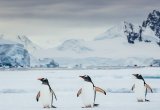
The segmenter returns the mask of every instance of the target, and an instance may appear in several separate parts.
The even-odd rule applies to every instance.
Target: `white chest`
[[[52,95],[49,89],[48,85],[43,85],[43,83],[40,89],[40,100],[44,106],[50,106],[51,105]]]
[[[136,79],[135,82],[135,94],[137,98],[137,99],[144,100],[145,100],[145,88],[143,80]]]
[[[83,86],[82,87],[82,100],[85,106],[91,105],[92,107],[94,103],[94,93],[95,95],[94,91],[93,84],[89,82],[84,82]]]

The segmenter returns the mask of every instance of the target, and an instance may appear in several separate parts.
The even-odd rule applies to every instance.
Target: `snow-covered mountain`
[[[41,50],[41,48],[30,40],[29,38],[23,35],[24,36],[19,36],[21,35],[18,36],[13,39],[14,41],[24,45],[24,46],[29,52],[29,53],[33,55],[37,53],[35,52]]]
[[[99,35],[94,38],[95,42],[97,40],[102,40],[111,39],[119,37],[123,37],[124,35],[124,31],[123,33],[124,29],[124,22],[121,22],[121,23],[110,28],[105,32]]]
[[[151,36],[153,37],[154,35],[154,40],[160,47],[160,12],[155,10],[152,11],[154,12],[149,13],[148,18],[147,16],[147,20],[143,21],[142,26],[143,28],[144,26],[144,31],[146,31],[146,34],[149,30]],[[149,40],[147,41],[152,42],[152,40]]]
[[[16,40],[12,40],[20,44],[24,45],[24,46],[29,52],[31,57],[31,61],[35,62],[31,64],[33,64],[37,65],[41,63],[42,59],[47,58],[51,58],[50,61],[54,60],[60,64],[58,65],[68,66],[72,66],[72,67],[76,65],[87,66],[131,66],[135,65],[140,66],[160,65],[160,44],[159,46],[160,38],[160,12],[155,10],[153,12],[148,15],[147,20],[143,20],[145,21],[140,25],[135,25],[126,21],[116,25],[107,30],[103,33],[97,36],[91,41],[86,41],[82,39],[69,39],[65,41],[61,44],[56,47],[55,47],[48,49],[42,49],[26,37],[24,36],[18,36]]]
[[[154,58],[159,59],[160,55],[158,52],[160,49],[160,48],[157,44],[154,36],[144,34],[142,30],[142,26],[136,26],[131,23],[129,23],[125,21],[117,25],[112,27],[105,32],[96,37],[95,38],[93,41],[87,41],[76,39],[72,39],[64,41],[61,45],[53,49],[50,49],[48,54],[46,55],[50,55],[56,57],[61,57],[80,58],[98,57],[103,58],[113,58],[117,59],[132,58]],[[150,42],[146,41],[150,39],[151,40]]]
[[[80,39],[81,40],[77,39],[71,39],[64,41],[60,46],[56,47],[58,49],[56,50],[63,51],[72,51],[78,53],[89,52],[93,50],[88,47],[87,46],[86,42],[85,41]]]
[[[159,40],[157,36],[159,31],[157,33],[158,28],[159,27],[158,23],[160,23],[159,18],[160,17],[159,12],[154,10],[148,17],[147,20],[148,20],[145,27],[143,22],[142,24],[144,25],[135,25],[132,23],[126,22],[126,21],[112,27],[105,32],[95,37],[96,38],[92,41],[87,41],[75,39],[69,40],[64,41],[61,45],[52,50],[50,55],[54,56],[58,60],[60,64],[66,64],[70,62],[79,64],[96,65],[94,64],[101,65],[107,65],[107,66],[111,65],[115,66],[132,65],[136,65],[147,66],[152,65],[155,60],[153,59],[160,59],[160,48],[158,44]],[[157,28],[157,29],[153,30],[150,26],[153,21],[155,26],[153,27]],[[155,17],[156,18],[152,19],[151,15]],[[54,54],[51,53],[53,52]],[[68,60],[65,59],[67,58]]]

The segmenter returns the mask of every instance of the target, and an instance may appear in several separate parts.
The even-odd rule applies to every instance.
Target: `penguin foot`
[[[56,107],[52,105],[51,108],[58,108]]]
[[[145,98],[145,102],[150,102],[150,100],[146,99]]]
[[[98,104],[94,104],[94,107],[98,107],[100,105]]]
[[[92,108],[92,106],[90,105],[86,106],[81,108]],[[98,107],[100,105],[98,104],[94,104],[93,107]]]

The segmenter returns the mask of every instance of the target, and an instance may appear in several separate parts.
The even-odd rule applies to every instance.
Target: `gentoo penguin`
[[[83,102],[85,106],[82,108],[91,108],[95,106],[98,106],[98,104],[95,104],[96,94],[96,92],[100,92],[106,95],[106,92],[102,89],[98,87],[95,86],[91,79],[88,75],[83,75],[85,76],[78,76],[80,77],[84,80],[83,83],[82,88],[80,88],[77,94],[77,96],[78,98],[80,94],[82,98],[82,102]]]
[[[137,74],[132,74],[135,78],[135,82],[133,86],[132,87],[132,92],[134,90],[138,103],[139,102],[150,101],[146,99],[147,91],[148,88],[151,92],[153,92],[150,86],[147,84],[142,76],[143,75]]]
[[[57,98],[54,92],[50,86],[49,82],[47,78],[39,78],[38,81],[39,79],[42,83],[40,90],[37,95],[36,98],[37,102],[40,100],[43,105],[44,108],[57,108],[51,104],[53,104],[53,94],[55,98],[57,101]]]

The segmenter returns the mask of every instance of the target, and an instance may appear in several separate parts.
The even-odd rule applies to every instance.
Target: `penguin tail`
[[[100,105],[98,104],[94,104],[94,107],[98,107]]]

